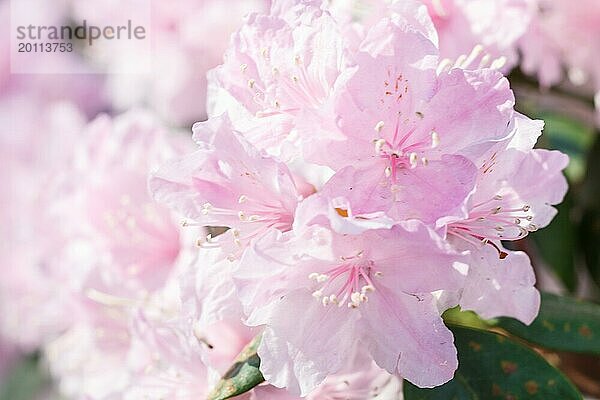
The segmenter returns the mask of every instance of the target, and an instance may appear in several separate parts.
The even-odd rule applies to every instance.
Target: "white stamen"
[[[239,204],[241,204],[247,201],[248,200],[247,196],[242,194],[239,198],[238,201]]]
[[[500,69],[505,66],[507,61],[506,57],[502,56],[493,61],[491,64],[490,68],[493,69]]]
[[[376,154],[377,154],[381,153],[382,150],[384,145],[386,144],[386,141],[383,139],[378,139],[374,141],[375,149]]]
[[[248,65],[244,63],[245,64],[241,64],[240,69],[242,72],[243,73],[247,70],[248,66]]]
[[[485,54],[482,58],[480,62],[479,67],[480,69],[485,68],[489,65],[491,58],[492,57],[488,54]]]
[[[380,132],[382,131],[380,130],[382,130],[384,126],[384,122],[383,121],[379,121],[375,126],[375,131]]]
[[[361,292],[364,293],[368,292],[372,292],[376,289],[371,285],[366,285],[361,288]]]
[[[391,167],[387,166],[384,171],[386,176],[387,177],[389,178],[392,174],[392,172]]]
[[[436,70],[437,75],[441,75],[443,72],[447,72],[451,67],[452,69],[452,62],[450,59],[446,58],[440,61]]]
[[[244,212],[243,211],[239,211],[238,214],[238,218],[239,216],[240,221],[246,221],[247,219],[247,218]]]
[[[417,166],[418,162],[418,158],[417,154],[413,152],[414,153],[410,153],[409,157],[409,161],[411,165],[411,168],[415,168]]]
[[[440,142],[439,134],[435,131],[432,131],[431,134],[432,148],[435,148],[439,146]]]

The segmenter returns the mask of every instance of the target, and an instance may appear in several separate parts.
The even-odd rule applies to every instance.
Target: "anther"
[[[380,152],[382,151],[384,144],[385,146],[386,142],[384,139],[376,139],[378,140],[374,140],[375,150],[376,154],[382,153]]]
[[[417,154],[413,152],[414,153],[410,153],[409,157],[409,161],[411,165],[412,168],[414,168],[416,167],[418,162],[418,158]]]
[[[248,83],[248,87],[251,89],[254,88],[255,82],[255,80],[253,79],[249,79],[247,85]]]
[[[380,130],[382,130],[384,126],[384,122],[383,121],[379,121],[375,126],[375,131],[380,132],[382,131]]]
[[[248,200],[247,196],[242,194],[239,198],[238,201],[239,204],[241,204],[247,201]]]
[[[248,67],[248,65],[244,63],[245,64],[241,64],[240,69],[243,74],[247,69]]]
[[[432,148],[437,148],[435,147],[439,146],[440,140],[439,135],[436,131],[432,131],[431,134]]]
[[[376,289],[371,285],[366,285],[361,288],[361,292],[364,293],[368,292],[372,292]]]

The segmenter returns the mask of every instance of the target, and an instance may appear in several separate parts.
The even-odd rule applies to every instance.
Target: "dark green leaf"
[[[573,198],[569,193],[563,202],[557,206],[558,211],[557,215],[549,226],[530,235],[536,244],[538,248],[542,258],[545,262],[562,282],[571,292],[575,290],[577,282],[577,276],[575,266],[575,251],[578,241],[576,227],[572,220]]]
[[[250,390],[264,381],[264,378],[259,370],[260,360],[257,354],[257,350],[260,343],[260,334],[249,343],[241,352],[230,369],[225,374],[213,390],[209,395],[207,400],[225,400],[242,394]]]
[[[537,147],[560,150],[570,156],[570,163],[566,170],[566,174],[571,182],[580,182],[585,174],[586,169],[588,165],[586,156],[593,142],[594,134],[592,127],[586,125],[575,119],[553,112],[545,112],[538,116],[545,121],[545,127],[544,132]]]
[[[600,157],[600,133],[597,137],[596,142],[588,157],[592,162],[588,163],[588,168],[586,172],[586,177],[583,185],[581,199],[581,205],[583,208],[580,229],[580,240],[586,265],[595,282],[600,285],[600,203],[598,200],[600,197],[600,165],[597,161]]]
[[[558,371],[532,350],[508,338],[491,332],[455,326],[451,328],[454,334],[459,357],[459,367],[453,380],[442,386],[431,389],[421,389],[405,381],[404,390],[405,400],[483,400],[532,399],[547,400],[551,399],[570,400],[582,400],[581,393]]]
[[[543,293],[541,309],[538,317],[529,327],[513,319],[507,318],[498,319],[498,325],[509,332],[526,340],[546,348],[567,351],[593,353],[600,354],[600,306],[566,297]]]

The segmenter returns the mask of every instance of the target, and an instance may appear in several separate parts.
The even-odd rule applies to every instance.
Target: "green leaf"
[[[600,354],[600,306],[595,304],[581,301],[572,298],[543,293],[540,313],[536,320],[529,326],[510,318],[499,318],[498,326],[532,343],[551,349],[575,352],[583,352]]]
[[[260,334],[246,346],[238,356],[231,368],[227,371],[207,398],[207,400],[225,400],[242,394],[250,390],[264,381],[264,378],[259,370],[260,362],[257,351],[261,338]]]
[[[579,234],[580,238],[580,242],[587,267],[595,282],[600,285],[600,204],[598,200],[600,197],[600,163],[596,162],[589,162],[585,180],[582,187],[580,204],[583,209]],[[596,141],[588,157],[588,160],[598,160],[600,156],[600,134],[598,134]]]
[[[14,366],[5,378],[4,382],[0,382],[0,400],[31,400],[39,396],[42,391],[49,383],[49,379],[40,369],[38,363],[38,357],[32,356],[23,359]]]
[[[442,386],[430,389],[422,389],[404,381],[404,392],[405,400],[473,400],[540,399],[582,400],[582,396],[568,379],[532,350],[510,339],[495,333],[463,327],[451,326],[454,335],[459,358],[459,367],[453,380]]]
[[[577,120],[554,112],[545,112],[538,116],[545,121],[545,126],[544,133],[540,139],[539,147],[559,150],[569,155],[570,159],[570,163],[565,172],[571,182],[580,182],[584,176],[587,166],[587,154],[593,142],[595,135],[592,128]]]
[[[576,225],[572,220],[574,204],[572,195],[568,193],[563,202],[557,206],[558,213],[550,225],[543,229],[530,234],[531,237],[537,246],[542,258],[551,268],[556,275],[571,292],[575,290],[577,282],[577,277],[575,265],[575,251],[578,241]]]

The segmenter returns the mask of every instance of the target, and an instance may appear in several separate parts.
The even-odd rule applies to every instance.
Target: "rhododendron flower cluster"
[[[561,152],[534,148],[545,124],[515,111],[515,97],[505,74],[517,63],[520,47],[532,71],[542,62],[526,50],[527,36],[543,29],[532,0],[385,0],[364,12],[366,1],[279,0],[238,3],[187,0],[180,3],[153,1],[154,51],[163,54],[154,77],[113,75],[101,83],[111,92],[112,112],[140,103],[149,106],[113,115],[101,114],[86,122],[85,112],[97,112],[102,102],[80,102],[97,89],[97,82],[68,94],[73,102],[26,98],[34,90],[22,81],[0,75],[0,85],[11,89],[0,97],[2,185],[0,192],[3,237],[0,259],[12,272],[0,281],[0,353],[30,352],[39,349],[64,398],[93,400],[206,399],[246,346],[257,341],[263,382],[240,396],[245,399],[400,399],[402,379],[422,388],[437,387],[453,379],[459,363],[453,335],[441,315],[457,305],[486,319],[509,316],[529,325],[539,313],[540,297],[529,256],[509,245],[550,224],[567,190],[567,156]],[[110,19],[115,5],[96,1],[99,17]],[[224,54],[222,40],[207,41],[216,26],[220,37],[233,30]],[[195,119],[192,132],[170,131],[164,124],[181,125]],[[572,55],[573,66],[585,71],[588,61]],[[136,54],[111,54],[111,62],[120,63]],[[70,0],[76,16],[88,3]],[[214,15],[211,26],[199,24],[208,10]],[[238,27],[237,15],[253,9]],[[15,123],[11,114],[26,116]]]
[[[524,253],[504,250],[501,241],[519,239],[549,223],[568,186],[560,171],[566,167],[567,157],[556,151],[532,150],[543,125],[513,111],[514,98],[507,81],[496,68],[467,65],[443,66],[432,23],[423,5],[407,2],[366,27],[360,44],[351,42],[355,35],[317,2],[275,2],[270,15],[252,14],[233,37],[223,64],[209,74],[214,101],[209,110],[210,120],[193,127],[198,150],[162,167],[149,181],[154,197],[187,217],[190,225],[228,227],[226,234],[201,240],[200,246],[223,248],[247,325],[263,331],[259,351],[262,372],[268,383],[305,397],[328,376],[339,373],[352,362],[352,348],[357,347],[383,369],[425,388],[440,385],[452,378],[458,362],[451,332],[444,326],[440,314],[457,303],[486,317],[505,315],[530,323],[538,313],[539,297],[529,259]]]

